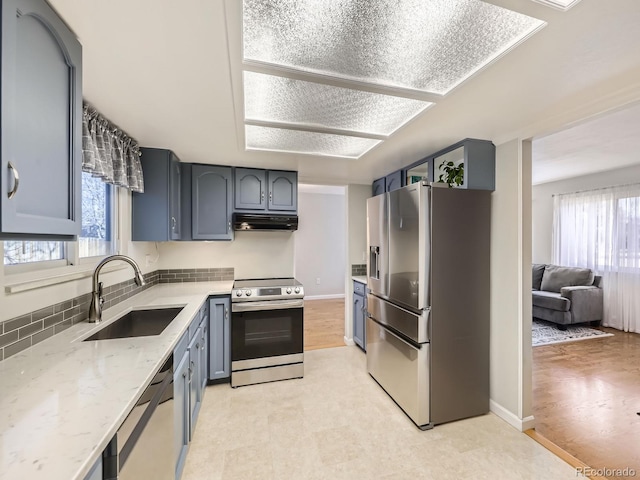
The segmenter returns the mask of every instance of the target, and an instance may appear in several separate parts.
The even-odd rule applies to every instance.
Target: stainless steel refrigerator
[[[367,199],[368,258],[367,265],[368,311],[366,327],[367,367],[369,373],[420,429],[426,429],[438,424],[486,413],[489,409],[490,207],[490,191],[457,189],[415,182],[403,188]]]

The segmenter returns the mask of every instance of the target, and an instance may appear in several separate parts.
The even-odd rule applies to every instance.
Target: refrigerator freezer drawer
[[[425,310],[419,315],[399,307],[391,303],[372,294],[368,294],[367,299],[368,304],[367,308],[369,315],[375,319],[378,323],[389,327],[405,336],[413,342],[420,344],[430,341],[429,328],[430,309]]]
[[[418,348],[406,342],[399,337],[370,318],[368,318],[366,335],[367,349],[367,368],[369,373],[382,387],[412,420],[419,427],[424,429],[433,427],[430,418],[430,386],[429,355],[430,345],[427,343]]]

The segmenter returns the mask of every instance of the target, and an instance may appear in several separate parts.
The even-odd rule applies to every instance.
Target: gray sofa
[[[569,324],[589,322],[593,325],[599,325],[603,317],[603,299],[602,278],[595,275],[589,268],[565,267],[553,265],[533,264],[532,269],[532,291],[533,317],[558,324],[558,328],[565,330]]]

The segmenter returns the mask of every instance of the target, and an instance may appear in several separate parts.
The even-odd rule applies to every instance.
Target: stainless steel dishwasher
[[[130,480],[152,479],[157,480],[175,480],[174,427],[173,361],[173,353],[155,376],[121,426],[117,433],[113,450],[117,457],[105,463],[104,479]]]

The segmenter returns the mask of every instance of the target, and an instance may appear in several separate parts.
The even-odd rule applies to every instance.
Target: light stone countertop
[[[157,285],[105,311],[100,325],[82,322],[0,363],[0,479],[83,480],[157,371],[169,356],[201,306],[209,295],[229,295],[234,281]],[[80,341],[132,309],[148,306],[185,306],[180,313],[160,335],[88,342]]]
[[[352,276],[352,280],[355,281],[356,281],[362,284],[367,285],[367,277],[365,276]]]

